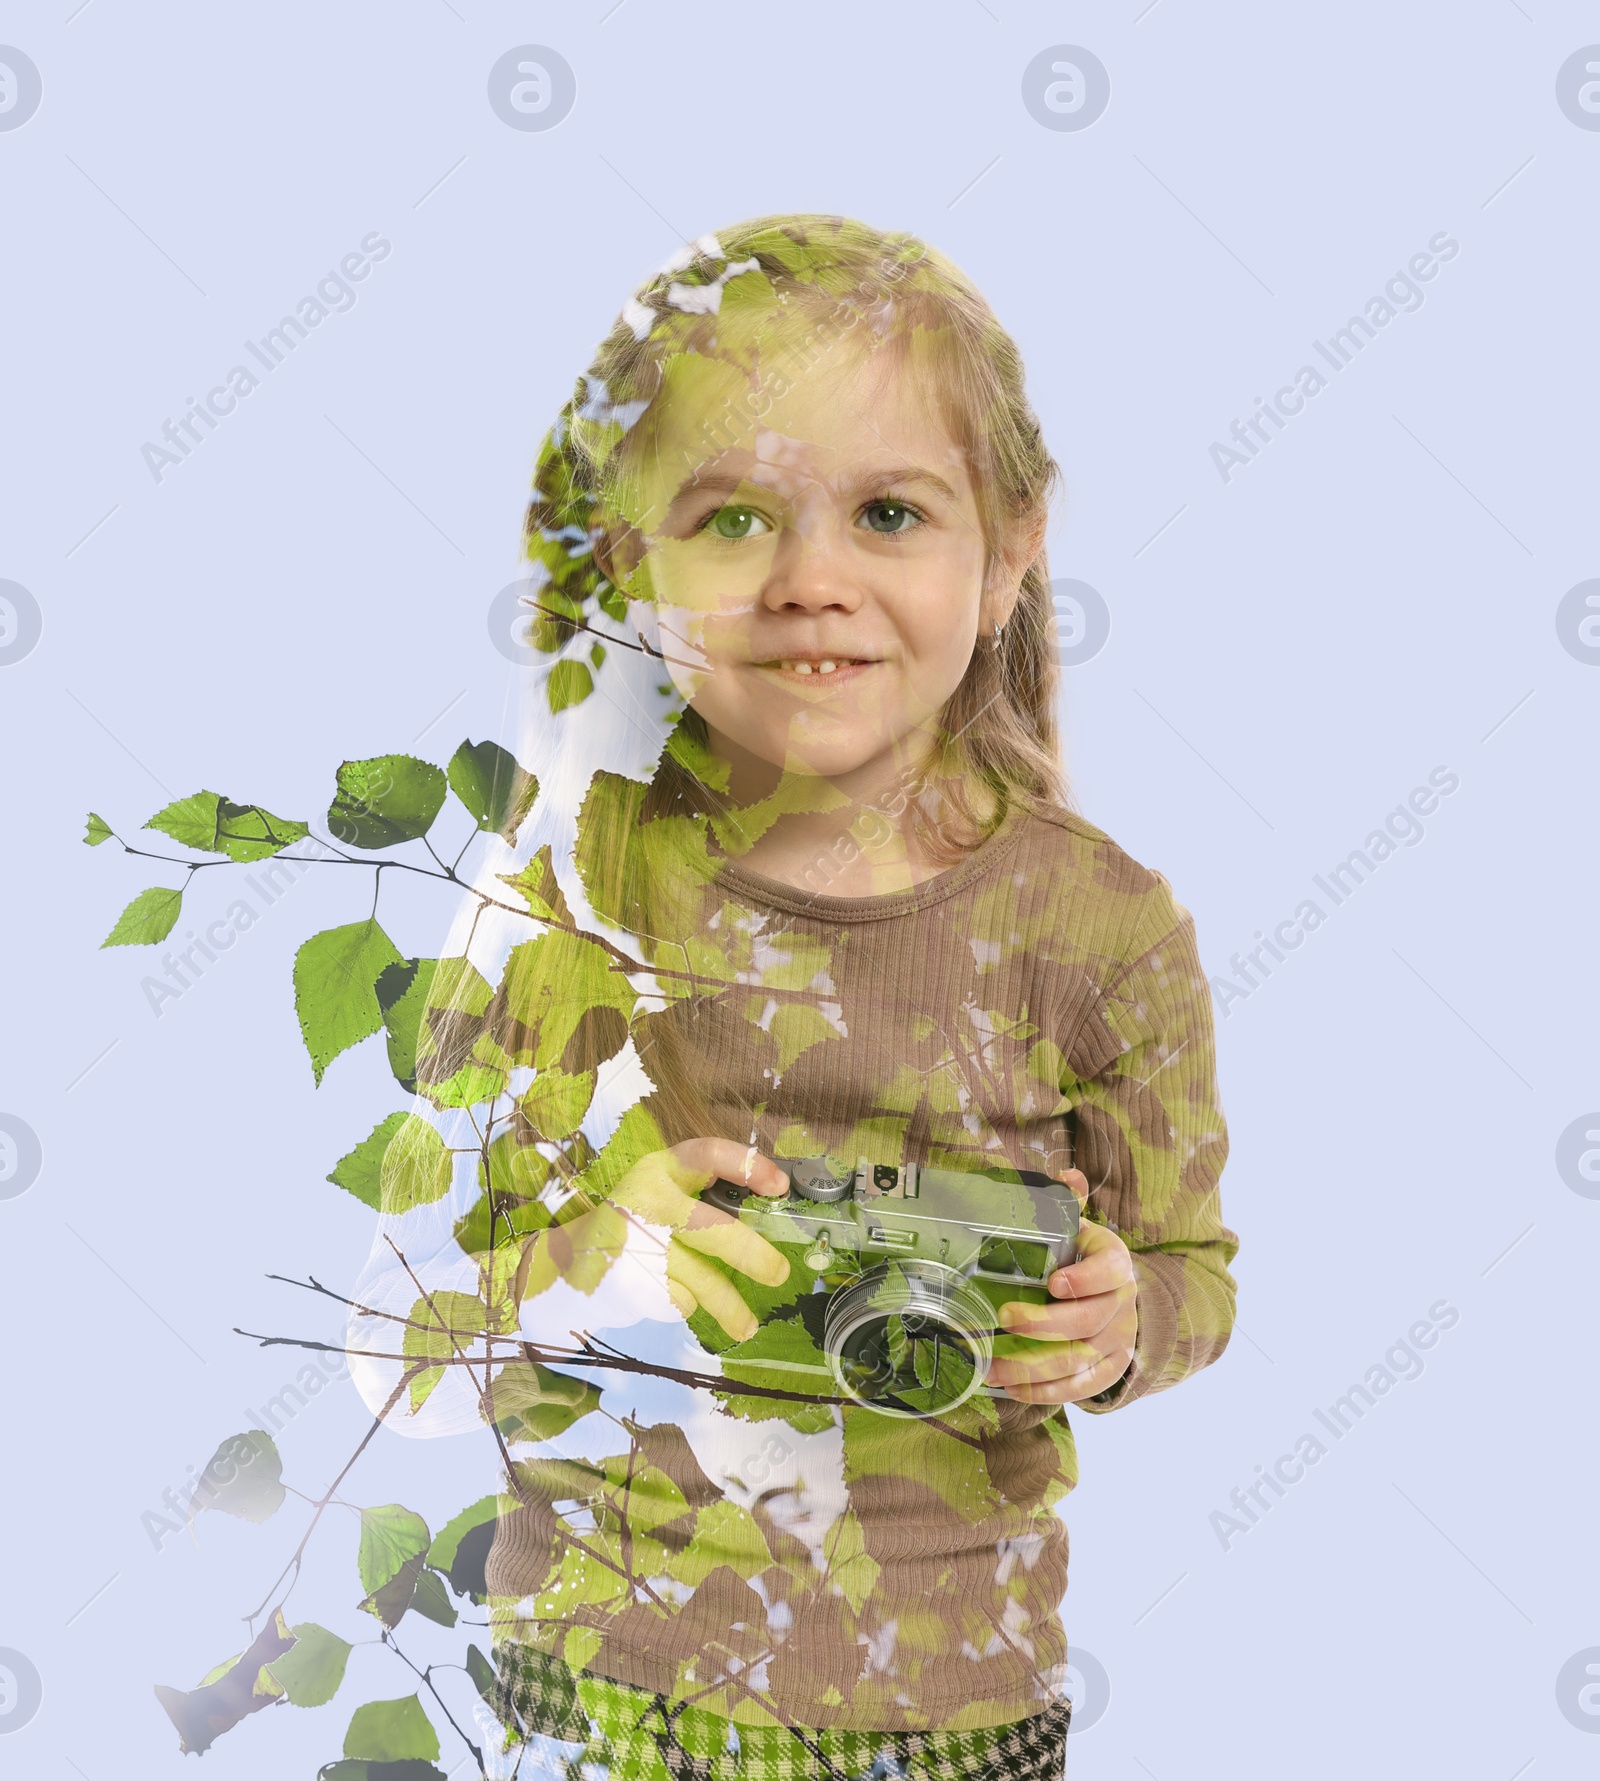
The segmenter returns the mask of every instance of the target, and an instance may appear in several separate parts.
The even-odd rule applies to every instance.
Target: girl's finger
[[[1131,1358],[1131,1350],[1124,1348],[1111,1352],[1092,1367],[1066,1377],[1039,1384],[1021,1384],[1007,1388],[1007,1395],[1021,1402],[1040,1403],[1056,1403],[1079,1402],[1104,1390],[1121,1378]]]
[[[649,1154],[632,1166],[617,1184],[610,1197],[615,1203],[649,1223],[674,1227],[686,1221],[697,1203],[679,1182],[684,1173],[667,1151]]]
[[[1134,1289],[1127,1283],[1112,1291],[1040,1305],[1020,1300],[1009,1301],[1000,1307],[998,1317],[1001,1329],[1016,1335],[1045,1340],[1082,1340],[1093,1336],[1108,1326],[1127,1302]]]
[[[675,1240],[668,1247],[667,1274],[670,1292],[674,1284],[691,1295],[699,1308],[704,1309],[730,1337],[737,1341],[746,1340],[756,1332],[758,1321],[729,1279],[709,1262]]]
[[[1056,1179],[1071,1188],[1079,1202],[1080,1210],[1086,1205],[1090,1191],[1087,1177],[1084,1172],[1076,1168],[1070,1168],[1057,1175]]]
[[[701,1227],[679,1229],[674,1241],[702,1254],[713,1256],[759,1283],[770,1286],[779,1285],[789,1277],[790,1267],[786,1258],[754,1230],[723,1214],[717,1223]]]
[[[770,1198],[789,1191],[789,1179],[773,1160],[765,1156],[753,1145],[742,1145],[733,1140],[717,1138],[700,1138],[683,1142],[662,1153],[677,1185],[687,1193],[698,1196],[717,1177],[748,1188]]]
[[[989,1366],[988,1382],[1007,1387],[1023,1384],[1042,1384],[1076,1375],[1099,1364],[1102,1358],[1101,1351],[1090,1342],[1070,1341],[1012,1345],[997,1351]]]
[[[1081,1299],[1111,1291],[1135,1281],[1132,1259],[1120,1237],[1102,1226],[1086,1222],[1080,1226],[1078,1236],[1078,1259],[1050,1275],[1047,1285],[1052,1296],[1061,1299]]]

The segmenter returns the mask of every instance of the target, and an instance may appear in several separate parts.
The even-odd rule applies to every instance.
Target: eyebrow
[[[956,491],[946,479],[927,467],[911,464],[889,467],[874,467],[851,477],[846,485],[852,492],[858,494],[890,484],[922,483],[931,486],[953,502],[957,499]],[[764,487],[759,474],[761,466],[752,466],[753,473],[741,474],[717,470],[691,476],[680,485],[672,500],[672,506],[698,495],[708,493],[733,493],[744,487]]]

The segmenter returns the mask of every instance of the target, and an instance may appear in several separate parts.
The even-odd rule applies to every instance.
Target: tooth
[[[823,674],[830,674],[834,672],[838,664],[832,660],[823,660],[818,665],[818,671]]]
[[[811,663],[802,661],[793,664],[793,668],[794,672],[800,675],[810,675],[813,671]]]

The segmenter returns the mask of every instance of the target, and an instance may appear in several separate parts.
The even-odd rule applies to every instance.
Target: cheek
[[[653,541],[644,560],[655,597],[663,604],[700,617],[742,618],[752,610],[772,567],[772,547],[757,539],[727,551],[700,539]]]
[[[959,562],[928,566],[927,574],[910,577],[902,598],[897,601],[897,627],[905,644],[909,677],[919,696],[935,709],[944,703],[963,678],[975,647],[982,647],[983,639],[977,635],[981,600],[981,580],[979,572],[967,573],[969,565]]]

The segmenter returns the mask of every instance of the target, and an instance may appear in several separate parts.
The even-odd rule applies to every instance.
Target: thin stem
[[[264,1613],[281,1583],[292,1573],[297,1581],[307,1545],[327,1506],[334,1500],[339,1487],[353,1468],[417,1373],[423,1370],[421,1366],[414,1366],[404,1374],[356,1448],[323,1497],[317,1502],[309,1525],[290,1559],[268,1590],[260,1606],[245,1618],[250,1625]],[[288,1590],[278,1605],[287,1599]]]
[[[432,1681],[432,1673],[434,1666],[430,1665],[425,1669],[419,1668],[399,1647],[393,1636],[392,1629],[385,1629],[382,1640],[419,1678],[432,1695],[451,1728],[467,1747],[478,1764],[481,1776],[486,1776],[486,1767],[482,1750],[467,1735],[458,1724]],[[439,1666],[460,1668],[465,1666]]]
[[[703,663],[668,655],[641,638],[634,642],[616,634],[604,631],[586,621],[552,609],[535,600],[522,597],[518,603],[545,614],[571,630],[592,635],[610,647],[625,649],[693,670],[704,667]]]
[[[638,1359],[611,1348],[590,1334],[573,1331],[578,1346],[570,1349],[521,1341],[512,1344],[530,1364],[554,1367],[583,1367],[645,1375],[737,1397],[753,1397],[815,1406],[849,1408],[859,1403],[854,1399],[759,1385]],[[371,1360],[414,1363],[416,1357],[383,1351],[347,1348],[308,1339],[263,1336],[240,1329],[235,1331],[266,1345],[296,1346],[312,1350],[356,1355]],[[981,1450],[983,1442],[932,1415],[921,1419],[931,1428],[963,1444]],[[429,1359],[412,1370],[460,1365],[470,1368],[484,1364],[475,1357],[460,1356]],[[436,1334],[433,1329],[387,1313],[373,1313]],[[496,1438],[505,1449],[496,1427]]]

